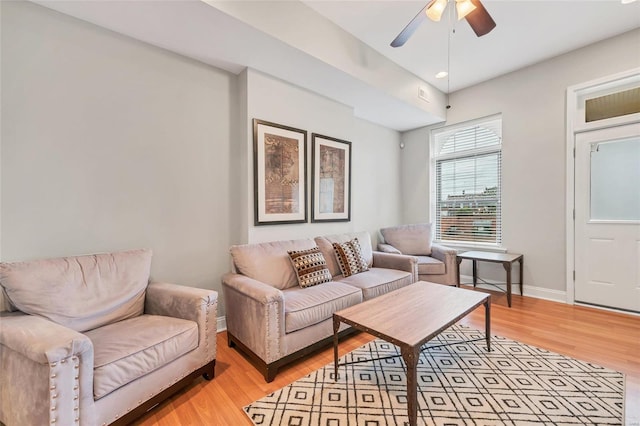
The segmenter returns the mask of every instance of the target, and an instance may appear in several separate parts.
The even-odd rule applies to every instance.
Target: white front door
[[[577,134],[575,141],[575,301],[601,306],[640,312],[640,123],[614,127]]]

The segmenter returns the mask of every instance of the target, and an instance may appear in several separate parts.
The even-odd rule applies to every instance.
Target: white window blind
[[[446,242],[465,242],[497,245],[501,243],[502,230],[501,225],[501,117],[493,117],[459,125],[432,130],[432,167],[435,186],[435,205],[431,205],[435,213],[435,240]]]

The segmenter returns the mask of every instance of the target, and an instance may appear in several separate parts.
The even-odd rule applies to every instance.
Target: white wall
[[[565,105],[566,87],[640,66],[640,30],[635,30],[454,93],[450,97],[451,108],[448,113],[447,124],[453,124],[497,113],[503,114],[503,244],[509,251],[523,253],[525,257],[525,293],[564,300],[565,283],[565,207]],[[403,186],[405,193],[415,186],[428,187],[423,170],[428,166],[428,128],[402,136],[406,146],[403,155]],[[425,216],[422,203],[407,204],[408,210],[403,213],[406,220]],[[499,278],[505,276],[502,267],[482,264],[491,277]],[[408,148],[418,143],[420,148]]]
[[[400,161],[400,133],[354,117],[352,108],[259,72],[250,69],[246,71],[247,79],[248,106],[246,120],[247,137],[246,142],[246,179],[247,215],[244,219],[248,230],[248,242],[259,242],[280,239],[292,239],[344,232],[368,230],[374,238],[381,226],[395,224],[400,221],[401,204],[399,167]],[[351,222],[341,222],[271,225],[254,226],[254,208],[252,140],[252,122],[254,118],[274,122],[307,131],[307,183],[311,182],[311,136],[312,132],[352,142]],[[307,209],[310,222],[310,185],[307,184],[308,198]]]
[[[0,198],[1,260],[10,261],[146,247],[154,249],[152,278],[220,291],[220,276],[229,270],[229,245],[237,243],[313,236],[335,232],[369,230],[373,236],[380,226],[401,222],[399,133],[354,117],[352,108],[251,70],[234,75],[27,2],[1,2],[1,83]],[[352,221],[347,223],[253,226],[252,118],[259,118],[308,130],[352,141]],[[218,315],[225,314],[221,302]]]
[[[1,142],[2,260],[7,261],[145,247],[154,249],[152,275],[154,279],[219,290],[220,275],[228,270],[230,178],[230,134],[233,127],[232,104],[235,76],[203,64],[130,39],[27,2],[2,2],[2,138]]]

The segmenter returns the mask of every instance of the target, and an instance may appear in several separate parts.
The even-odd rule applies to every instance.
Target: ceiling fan
[[[479,0],[455,0],[458,20],[465,18],[478,37],[480,37],[488,33],[496,26],[495,22]],[[419,26],[427,17],[434,21],[439,21],[448,3],[448,0],[431,0],[409,23],[391,43],[391,47],[399,47],[405,44]]]

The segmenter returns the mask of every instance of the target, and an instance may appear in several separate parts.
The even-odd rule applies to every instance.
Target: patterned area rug
[[[501,337],[492,337],[492,352],[488,353],[484,341],[437,347],[423,351],[418,365],[418,425],[471,425],[478,426],[501,425],[620,425],[622,421],[623,395],[623,377],[621,373]],[[340,366],[338,382],[334,381],[333,363],[245,407],[245,411],[255,425],[290,425],[355,426],[408,425],[406,397],[406,375],[402,357]],[[398,347],[381,340],[375,340],[344,356],[340,363],[399,355]],[[485,333],[459,325],[455,325],[427,344],[431,346],[483,338]]]

